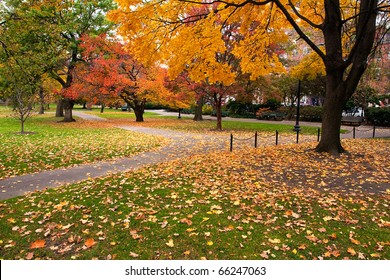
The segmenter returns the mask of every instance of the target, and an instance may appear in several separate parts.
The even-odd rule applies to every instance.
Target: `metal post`
[[[298,132],[297,133],[297,144],[298,142],[298,133],[301,129],[300,128],[299,122],[300,116],[300,95],[301,87],[301,83],[300,79],[298,83],[297,100],[297,106],[296,119],[296,123],[294,127],[294,131]]]
[[[258,134],[256,130],[255,135],[255,148],[257,148],[258,138]]]
[[[278,130],[276,130],[276,145],[278,145],[278,140],[279,134]]]
[[[376,126],[374,122],[373,131],[373,138],[375,138],[376,128]]]
[[[297,133],[296,142],[298,145],[299,141],[299,130],[297,130],[296,133]]]
[[[356,128],[354,125],[353,130],[353,139],[355,139],[356,133]]]
[[[230,152],[234,151],[233,150],[233,134],[231,134],[230,141]]]
[[[320,136],[321,130],[322,129],[318,128],[317,135],[317,142],[321,141],[320,140]]]

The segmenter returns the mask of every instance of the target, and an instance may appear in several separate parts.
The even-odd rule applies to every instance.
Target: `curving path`
[[[91,178],[95,178],[115,173],[129,171],[152,164],[156,164],[190,156],[196,154],[227,150],[229,149],[229,139],[224,135],[212,135],[182,132],[169,130],[126,125],[127,126],[118,126],[118,128],[131,131],[162,136],[169,139],[169,144],[156,150],[142,153],[129,158],[98,162],[90,164],[84,164],[72,167],[40,172],[33,174],[29,174],[0,180],[0,200],[6,199],[26,194],[26,193],[49,188],[54,188],[82,181]],[[106,121],[106,119],[78,111],[74,111],[73,114],[81,118],[93,121]],[[274,140],[272,137],[268,139],[259,139],[259,146],[270,145],[274,145]],[[390,129],[378,130],[378,137],[390,137]],[[249,147],[253,143],[245,142],[235,142],[235,149],[239,143],[240,148]],[[366,137],[372,137],[372,131],[367,130]],[[343,138],[352,138],[351,133],[343,135]],[[299,141],[313,141],[313,136],[305,140],[303,139]],[[285,138],[286,141],[291,143],[293,140]],[[356,137],[362,138],[363,134]]]
[[[169,144],[156,150],[139,154],[129,158],[125,158],[117,160],[103,161],[90,164],[83,164],[68,168],[64,168],[19,176],[0,180],[0,200],[6,199],[26,194],[26,193],[49,188],[56,188],[67,184],[71,184],[91,178],[95,178],[115,173],[129,171],[152,164],[156,164],[196,154],[226,149],[228,140],[226,137],[220,137],[166,130],[141,127],[125,126],[120,126],[121,129],[166,137],[170,140]],[[96,121],[105,121],[105,119],[84,113],[75,111],[73,115],[86,119]]]

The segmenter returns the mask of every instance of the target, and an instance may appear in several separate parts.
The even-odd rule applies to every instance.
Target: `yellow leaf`
[[[212,246],[214,243],[212,241],[208,241],[207,244],[208,246]]]
[[[273,244],[277,244],[281,243],[281,240],[279,239],[268,239],[269,242]]]
[[[333,219],[331,216],[327,216],[322,219],[325,221],[329,221]]]
[[[174,248],[174,244],[173,239],[170,239],[166,244],[167,246],[172,248],[173,246]]]
[[[350,246],[347,250],[347,252],[353,256],[355,256],[356,255],[356,251],[352,248]]]

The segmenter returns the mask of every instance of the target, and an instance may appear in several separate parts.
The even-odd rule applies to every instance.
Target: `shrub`
[[[303,106],[301,107],[300,108],[300,120],[304,121],[308,121],[319,122],[322,120],[322,107],[318,106]]]
[[[387,108],[369,108],[365,110],[365,116],[368,122],[374,124],[382,126],[390,126],[390,107],[385,107]]]

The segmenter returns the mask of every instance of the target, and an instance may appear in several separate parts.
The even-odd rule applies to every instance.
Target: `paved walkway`
[[[222,137],[180,132],[167,130],[141,127],[125,126],[121,126],[120,128],[127,130],[166,137],[170,140],[169,144],[156,150],[139,154],[132,157],[115,160],[98,162],[90,164],[84,164],[68,168],[64,168],[19,176],[0,180],[0,200],[6,199],[26,194],[26,193],[49,188],[54,188],[82,181],[91,178],[95,178],[121,172],[129,171],[152,164],[156,164],[185,157],[196,154],[220,150],[227,149],[228,139]],[[73,115],[90,120],[101,121],[106,120],[101,118],[84,113],[75,111]]]
[[[205,153],[216,151],[228,150],[230,142],[226,135],[213,135],[181,132],[169,130],[126,125],[118,128],[126,130],[149,134],[162,136],[169,139],[169,144],[156,150],[139,154],[132,157],[115,160],[98,162],[90,164],[84,164],[68,168],[64,168],[19,176],[0,180],[0,200],[6,199],[26,194],[26,193],[49,188],[54,188],[69,184],[76,183],[87,179],[100,177],[120,172],[124,172],[134,170],[152,164],[156,164],[173,160],[201,153]],[[73,115],[86,119],[94,121],[105,121],[106,119],[86,113],[78,111],[74,111]],[[259,139],[259,146],[274,145],[275,141],[273,136]],[[235,150],[241,144],[241,148],[246,147],[253,146],[252,142],[244,141],[241,142],[237,140],[234,145]],[[377,128],[377,136],[385,137],[390,137],[390,128],[381,130]],[[357,133],[357,137],[372,137],[372,128],[359,127],[358,130],[368,129],[365,135],[361,135]],[[294,137],[292,134],[291,139],[285,137],[278,143],[290,143],[294,141]],[[313,137],[307,137],[305,140],[303,135],[300,141],[313,141]],[[347,134],[343,134],[343,138],[352,138],[351,132]],[[258,120],[236,119],[234,120],[259,122]],[[319,126],[319,124],[311,123],[306,123],[309,125]],[[161,114],[173,114],[160,111]],[[287,122],[276,122],[279,124]],[[291,121],[287,124],[294,124]],[[300,125],[306,125],[305,122]]]

